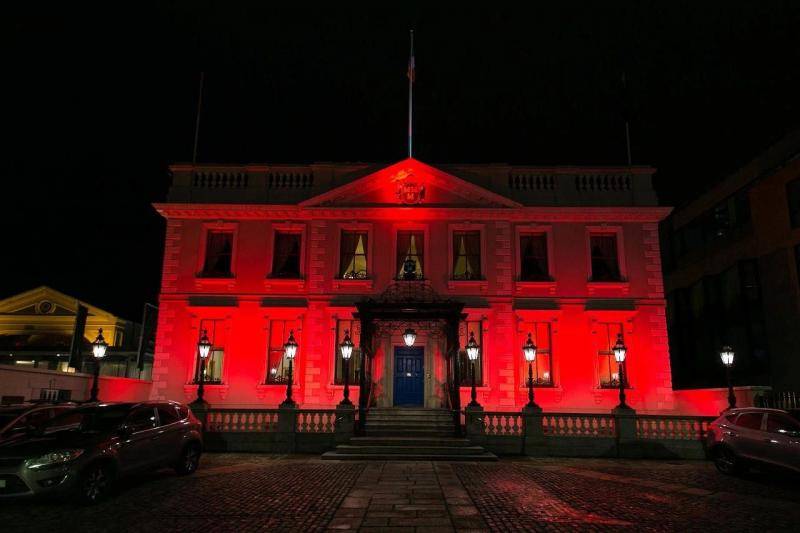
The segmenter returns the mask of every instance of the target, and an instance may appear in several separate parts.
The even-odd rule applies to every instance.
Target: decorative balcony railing
[[[615,419],[613,415],[599,414],[564,413],[544,413],[542,417],[543,432],[545,436],[562,437],[599,437],[614,438],[616,434]]]
[[[204,428],[206,432],[213,432],[217,433],[228,432],[273,432],[277,430],[278,416],[279,409],[252,409],[248,410],[226,409],[215,409],[205,412]]]
[[[297,422],[296,431],[299,433],[333,433],[335,428],[336,412],[334,409],[302,410],[297,411]]]
[[[524,427],[521,413],[507,412],[484,412],[484,430],[487,435],[502,436],[519,436],[523,435]]]
[[[677,440],[687,440],[702,441],[705,437],[709,423],[715,419],[714,417],[691,417],[644,415],[636,415],[636,437],[640,439]]]

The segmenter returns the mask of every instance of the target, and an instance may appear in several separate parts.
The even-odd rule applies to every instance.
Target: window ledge
[[[372,290],[374,286],[374,279],[349,279],[335,278],[332,285],[334,289],[357,289]]]
[[[265,289],[270,289],[274,287],[286,289],[305,289],[305,279],[301,278],[273,278],[267,277],[264,281],[264,285]]]
[[[563,388],[559,385],[538,385],[534,384],[533,388],[537,391],[548,391],[563,392]],[[521,391],[527,392],[529,386],[525,385],[526,386],[520,386],[519,389]]]
[[[588,292],[590,295],[595,293],[598,291],[612,291],[624,294],[628,294],[630,290],[630,285],[629,281],[593,281],[589,280],[587,283]]]
[[[334,384],[330,383],[326,384],[326,389],[329,390],[342,390],[344,389],[344,385]],[[358,383],[352,384],[351,382],[348,386],[351,391],[351,394],[354,389],[359,389],[359,385]]]
[[[448,282],[448,290],[463,289],[478,289],[483,292],[488,290],[488,280],[457,280],[450,279]]]
[[[232,289],[236,284],[236,280],[235,276],[225,277],[206,277],[198,273],[195,277],[195,285],[197,288],[208,287],[216,287],[225,286]]]
[[[557,285],[555,280],[531,281],[524,281],[520,280],[515,282],[515,287],[517,292],[534,292],[545,291],[552,296],[556,294]]]

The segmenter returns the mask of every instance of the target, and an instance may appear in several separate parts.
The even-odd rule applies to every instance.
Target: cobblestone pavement
[[[79,508],[62,501],[0,501],[0,531],[199,531],[304,531],[342,530],[415,532],[438,531],[697,531],[787,531],[800,529],[800,478],[789,475],[757,472],[738,479],[719,475],[710,463],[689,461],[626,461],[591,459],[514,459],[491,463],[393,462],[345,462],[323,461],[314,456],[278,456],[239,454],[207,454],[197,474],[182,478],[166,470],[130,479],[115,497],[93,508]]]

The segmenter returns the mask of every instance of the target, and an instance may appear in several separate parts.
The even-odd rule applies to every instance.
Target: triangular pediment
[[[509,208],[522,207],[519,203],[472,183],[412,158],[408,158],[304,201],[300,205],[304,207],[368,207],[399,206],[414,207]]]
[[[76,299],[46,286],[41,286],[34,289],[0,300],[0,315],[31,315],[40,316],[44,315],[61,316],[74,316],[77,312],[77,308],[79,304],[87,306],[89,316],[97,316],[115,319],[114,315],[106,311]]]

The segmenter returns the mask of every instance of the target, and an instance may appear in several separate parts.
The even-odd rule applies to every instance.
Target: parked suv
[[[192,474],[198,466],[202,448],[201,425],[185,405],[173,402],[144,402],[140,403],[104,403],[78,407],[60,414],[23,438],[10,440],[0,444],[0,497],[56,493],[72,495],[84,503],[93,503],[107,496],[118,478],[136,472],[170,466],[180,474]]]
[[[73,409],[77,405],[72,403],[58,404],[39,404],[27,403],[0,407],[0,442],[23,437],[29,433],[35,431],[54,417],[68,409]]]
[[[707,435],[708,447],[718,470],[726,474],[737,474],[746,471],[749,464],[757,463],[773,465],[793,470],[800,473],[800,410],[785,410],[758,408],[740,408],[727,411],[710,425]]]

